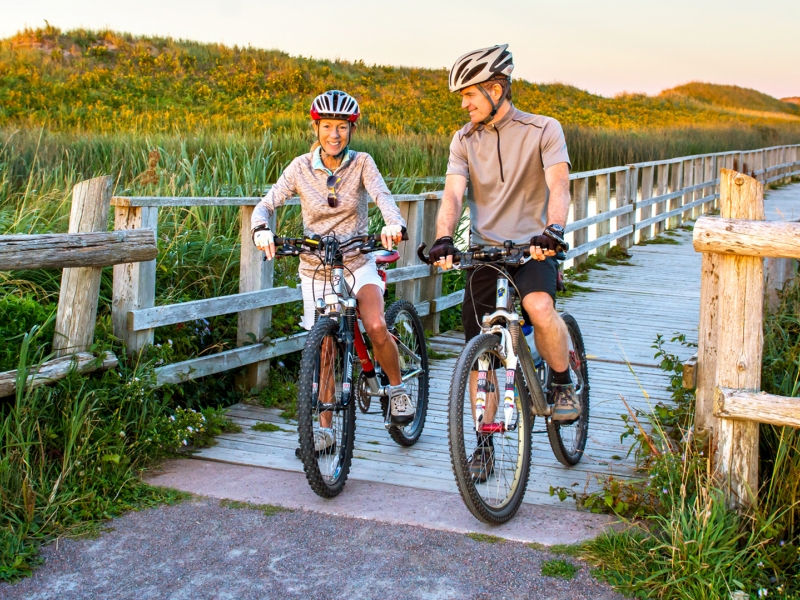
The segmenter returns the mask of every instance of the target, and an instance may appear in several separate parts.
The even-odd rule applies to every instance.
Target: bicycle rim
[[[395,442],[404,446],[411,446],[419,439],[425,423],[428,400],[428,361],[423,326],[414,306],[409,301],[399,300],[392,304],[386,313],[386,323],[391,333],[397,337],[400,368],[403,376],[418,370],[423,371],[416,377],[410,378],[405,382],[415,413],[414,420],[404,426],[392,426],[389,430],[390,435]]]
[[[451,385],[448,428],[451,459],[458,487],[465,504],[476,518],[490,524],[504,523],[513,517],[522,502],[529,475],[531,446],[530,399],[520,371],[516,371],[514,409],[511,421],[512,429],[505,432],[503,400],[506,379],[504,361],[499,353],[499,338],[491,334],[483,334],[471,340],[460,355]],[[479,441],[470,393],[471,372],[478,370],[482,359],[499,366],[489,373],[487,379],[495,388],[495,396],[487,395],[485,419],[480,423],[484,429],[495,429],[495,433]]]
[[[581,404],[581,415],[577,421],[568,425],[559,424],[549,419],[547,423],[548,437],[553,451],[557,459],[566,466],[574,466],[582,459],[587,441],[588,435],[589,413],[589,387],[588,368],[582,336],[576,320],[567,313],[563,313],[562,317],[567,327],[569,335],[570,373],[577,394]]]
[[[342,384],[345,378],[345,347],[338,340],[339,323],[326,318],[320,320],[309,333],[303,353],[298,384],[298,429],[301,454],[308,483],[317,494],[324,497],[332,497],[340,493],[346,481],[352,460],[355,425],[355,397],[346,406],[342,406]]]

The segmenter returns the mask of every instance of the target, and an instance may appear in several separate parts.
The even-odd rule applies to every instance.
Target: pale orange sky
[[[654,93],[693,80],[750,87],[777,97],[800,96],[800,61],[797,41],[800,29],[800,0],[673,0],[664,3],[651,0],[492,1],[460,0],[332,0],[269,0],[258,2],[239,0],[71,0],[0,0],[0,36],[7,37],[26,26],[44,26],[44,19],[63,29],[82,27],[122,31],[282,50],[295,55],[363,61],[367,63],[447,68],[463,52],[497,43],[509,43],[515,59],[515,75],[533,82],[562,82],[608,96],[622,91]]]

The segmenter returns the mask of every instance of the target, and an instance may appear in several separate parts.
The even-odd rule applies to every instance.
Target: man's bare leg
[[[569,356],[568,331],[564,322],[555,309],[552,297],[547,292],[532,292],[524,297],[522,304],[533,323],[536,348],[553,371],[563,372],[569,368]]]

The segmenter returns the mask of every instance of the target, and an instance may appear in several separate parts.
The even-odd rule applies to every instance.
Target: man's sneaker
[[[581,404],[575,391],[574,384],[570,383],[565,385],[555,384],[551,384],[551,391],[553,403],[553,412],[552,419],[559,424],[566,425],[573,423],[579,419],[581,415]]]
[[[402,424],[410,423],[414,419],[415,411],[410,397],[407,390],[404,385],[390,387],[390,409],[391,419],[393,423]]]
[[[494,472],[494,450],[493,446],[485,445],[479,445],[474,451],[468,462],[471,475],[474,481],[481,483],[485,482]]]

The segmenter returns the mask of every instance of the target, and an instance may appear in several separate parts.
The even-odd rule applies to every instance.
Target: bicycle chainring
[[[359,374],[356,384],[356,397],[358,406],[361,412],[365,414],[368,413],[371,403],[371,397],[369,392],[369,388],[366,377],[362,370]]]

